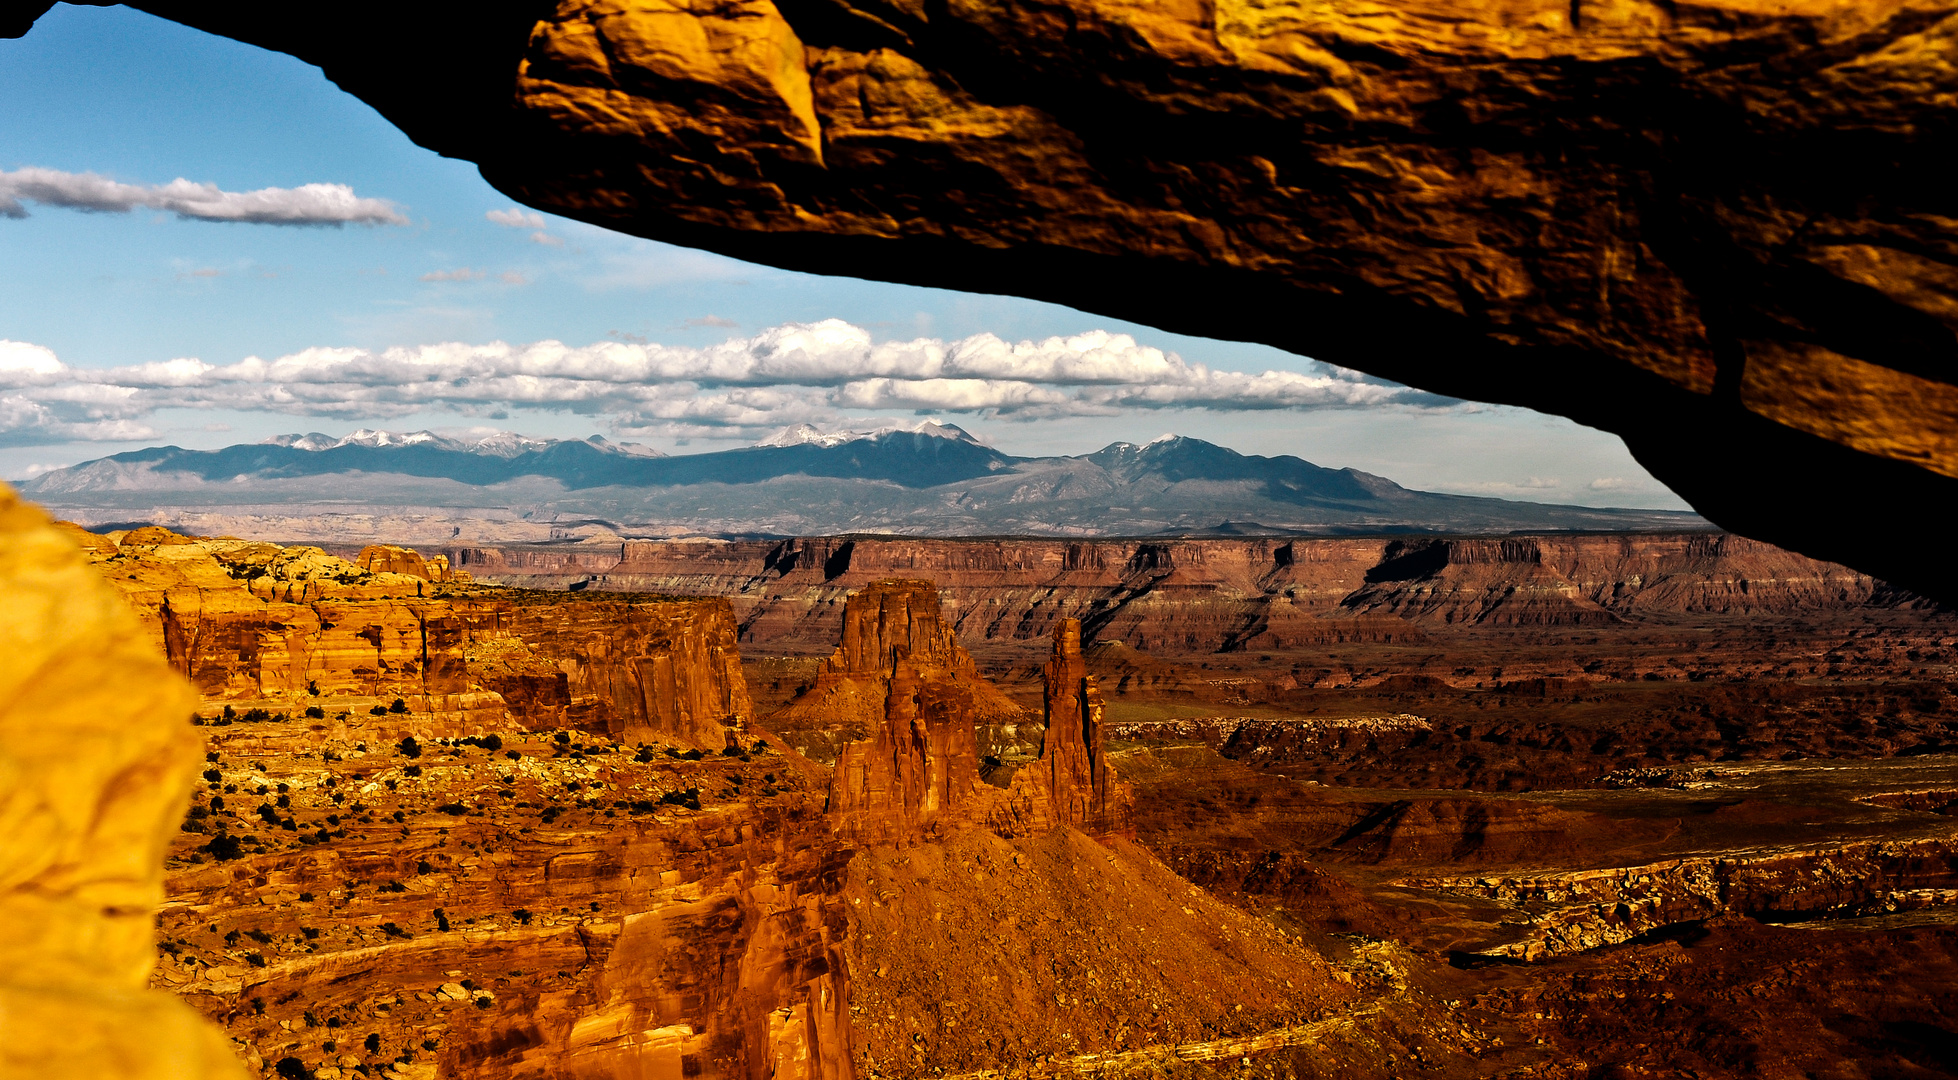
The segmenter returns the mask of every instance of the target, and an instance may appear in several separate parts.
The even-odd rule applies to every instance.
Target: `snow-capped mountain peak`
[[[806,423],[784,428],[753,445],[760,447],[782,447],[811,444],[827,448],[863,440],[875,440],[893,434],[916,434],[979,445],[985,445],[961,427],[927,419],[911,425],[893,425],[864,430],[838,430],[826,431]]]

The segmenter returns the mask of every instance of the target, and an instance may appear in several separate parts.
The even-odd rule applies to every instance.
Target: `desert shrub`
[[[222,781],[222,774],[220,770],[214,768],[205,770],[202,775],[204,780],[211,783],[217,783]]]
[[[651,748],[643,745],[637,749],[633,761],[640,763],[650,763],[655,760],[655,756]]]
[[[304,712],[305,716],[310,719],[324,719],[326,715],[324,709],[318,706],[308,706]]]
[[[387,715],[387,710],[384,706],[376,705],[369,709],[370,715],[379,716],[383,716]]]
[[[690,788],[683,791],[669,791],[661,796],[660,802],[664,804],[679,805],[695,810],[699,810],[700,806],[697,788]]]
[[[404,775],[410,777],[420,777],[422,774],[422,768],[418,765],[408,765],[403,770]]]
[[[724,747],[720,754],[725,757],[732,757],[741,756],[743,752],[742,748],[737,745]]]
[[[505,757],[514,762],[521,760],[522,756],[520,752],[513,750],[505,751]]]
[[[253,708],[246,711],[241,718],[243,722],[266,722],[275,719],[268,711],[262,708]]]
[[[275,1073],[284,1080],[315,1080],[315,1075],[312,1071],[307,1069],[302,1061],[296,1057],[289,1056],[279,1060],[274,1067]]]
[[[468,813],[468,808],[462,804],[458,803],[449,803],[436,807],[436,811],[454,816],[461,816]]]
[[[517,909],[512,912],[512,916],[520,923],[524,925],[529,925],[534,914],[527,909]]]
[[[477,743],[481,748],[493,754],[502,749],[503,743],[499,735],[491,734],[480,738]]]
[[[396,698],[388,707],[387,712],[395,714],[404,714],[409,712],[409,708],[404,699],[400,698]]]
[[[365,1050],[371,1054],[380,1052],[380,1039],[378,1034],[368,1034],[362,1044]]]
[[[228,720],[233,720],[237,719],[237,713],[233,706],[227,704],[222,711],[222,718]]]
[[[243,853],[240,841],[230,834],[221,832],[213,837],[207,844],[203,845],[201,849],[221,861],[235,860],[241,857]]]
[[[397,748],[398,753],[413,759],[421,756],[422,748],[411,735],[401,740]]]

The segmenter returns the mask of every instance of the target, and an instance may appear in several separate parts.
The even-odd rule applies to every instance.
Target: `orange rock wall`
[[[1666,616],[1673,613],[1788,614],[1918,602],[1868,575],[1736,536],[1719,534],[1537,535],[1503,540],[1278,539],[1137,541],[866,539],[809,538],[774,542],[628,542],[610,570],[577,572],[594,587],[721,596],[733,603],[744,643],[763,649],[812,652],[838,640],[846,595],[889,577],[914,577],[932,580],[945,600],[945,618],[965,641],[1030,640],[1049,634],[1057,619],[1080,618],[1093,639],[1122,641],[1158,653],[1301,647],[1340,642],[1421,641],[1424,625],[1561,625]],[[554,553],[499,548],[497,581],[562,585]]]
[[[390,570],[365,571],[312,549],[215,542],[124,544],[112,553],[96,552],[97,568],[124,594],[171,662],[210,702],[234,702],[297,714],[309,707],[359,708],[401,697],[415,713],[443,716],[475,732],[505,709],[531,727],[575,726],[634,742],[657,734],[719,750],[752,714],[729,606],[724,600],[672,600],[472,588]],[[398,550],[371,563],[414,567]]]

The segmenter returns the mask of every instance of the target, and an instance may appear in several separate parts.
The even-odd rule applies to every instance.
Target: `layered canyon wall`
[[[208,703],[328,720],[377,710],[379,727],[405,714],[391,703],[400,698],[407,713],[438,717],[458,735],[488,730],[504,722],[503,713],[531,728],[575,727],[634,741],[657,735],[718,749],[737,737],[751,711],[730,609],[726,601],[536,592],[472,586],[448,568],[440,555],[427,561],[404,549],[364,551],[366,569],[311,548],[184,537],[149,527],[112,540],[74,531],[103,575],[123,594],[172,666],[190,680]]]
[[[1926,601],[1860,573],[1737,536],[1714,534],[1557,535],[1494,539],[943,540],[878,538],[808,538],[777,541],[631,541],[607,552],[523,547],[446,549],[450,562],[487,580],[541,587],[650,591],[724,597],[735,607],[743,641],[758,649],[813,652],[836,640],[846,594],[889,577],[930,577],[948,598],[950,622],[967,641],[1038,640],[1063,618],[1081,618],[1087,636],[1161,653],[1295,648],[1348,642],[1414,642],[1435,626],[1576,625],[1694,616],[1822,613],[1860,607],[1925,605]]]

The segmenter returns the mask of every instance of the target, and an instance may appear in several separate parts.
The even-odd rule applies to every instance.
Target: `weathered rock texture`
[[[972,657],[960,644],[954,627],[943,618],[939,590],[929,580],[878,580],[847,596],[842,608],[841,644],[819,669],[814,683],[766,720],[770,730],[780,732],[833,731],[855,740],[890,730],[895,747],[910,739],[911,716],[894,719],[888,701],[899,658],[910,687],[898,709],[918,708],[917,721],[929,727],[954,714],[962,724],[988,730],[988,742],[996,741],[1000,729],[1014,731],[1033,718],[979,676]]]
[[[963,824],[978,786],[979,754],[970,694],[947,683],[924,684],[901,650],[894,656],[886,693],[884,723],[875,726],[869,739],[844,745],[836,763],[828,808],[842,832],[864,839],[896,839],[935,830],[940,823]]]
[[[930,576],[947,601],[947,620],[967,641],[1039,640],[1062,618],[1081,618],[1086,635],[1163,653],[1283,649],[1360,642],[1390,644],[1424,641],[1423,627],[1601,625],[1687,615],[1817,615],[1869,608],[1923,605],[1922,599],[1863,574],[1737,536],[1696,534],[1526,536],[1502,540],[1401,539],[979,540],[805,538],[778,542],[625,542],[615,565],[560,572],[557,552],[531,549],[452,548],[457,563],[480,568],[486,580],[549,587],[588,580],[592,588],[728,597],[751,647],[812,652],[837,640],[843,598],[884,578]]]
[[[1115,0],[917,3],[912,0],[585,0],[418,7],[362,3],[328,26],[268,7],[146,0],[139,8],[313,61],[424,145],[478,162],[490,182],[527,204],[622,230],[794,268],[1035,297],[1184,332],[1256,339],[1444,393],[1544,408],[1620,434],[1652,471],[1722,525],[1950,598],[1958,568],[1900,552],[1888,537],[1934,530],[1957,482],[1958,195],[1949,184],[1958,6],[1949,0],[1742,0],[1325,4],[1138,4]]]
[[[434,582],[456,582],[466,584],[472,580],[466,572],[458,573],[452,570],[446,556],[436,555],[425,558],[415,550],[394,545],[369,545],[361,550],[353,561],[363,570],[376,573],[396,573],[410,575]]]
[[[1040,761],[1015,773],[1002,804],[991,813],[995,826],[1009,835],[1039,832],[1064,823],[1101,836],[1128,828],[1133,798],[1127,786],[1119,783],[1107,764],[1105,746],[1104,703],[1082,653],[1080,620],[1064,619],[1053,628],[1054,651],[1044,670],[1043,702],[1046,731]]]
[[[853,674],[859,682],[880,681],[860,697],[845,697],[818,684],[770,719],[799,716],[802,723],[820,722],[826,708],[883,694],[884,716],[864,738],[841,746],[831,782],[828,810],[840,833],[864,842],[901,841],[952,833],[983,822],[1007,837],[1043,833],[1064,825],[1102,836],[1126,829],[1133,799],[1129,788],[1118,783],[1104,760],[1102,702],[1082,655],[1078,620],[1063,620],[1054,631],[1054,653],[1047,666],[1043,709],[1045,731],[1040,758],[1014,773],[1005,791],[979,784],[978,703],[1005,698],[973,669],[970,658],[938,619],[937,591],[927,582],[890,581],[853,595],[848,602],[843,645],[824,667],[824,675]],[[939,679],[926,681],[910,658],[905,640],[920,643],[942,660]],[[889,669],[862,669],[884,657]],[[849,719],[836,714],[832,725]]]
[[[636,752],[601,737],[570,740],[506,729],[493,750],[478,741],[422,739],[414,754],[319,732],[309,744],[266,753],[264,721],[212,730],[210,771],[170,852],[162,963],[153,979],[228,1028],[249,1063],[271,1069],[290,1058],[324,1080],[557,1077],[597,1080],[608,1077],[846,1080],[852,1072],[840,878],[849,854],[835,844],[813,787],[794,761],[762,746],[737,755]]]
[[[158,529],[139,529],[107,547],[88,540],[97,569],[122,592],[169,661],[213,704],[231,703],[237,711],[257,708],[298,718],[310,708],[323,714],[309,720],[388,725],[397,698],[423,733],[472,735],[512,721],[536,729],[574,727],[635,741],[657,734],[717,750],[737,736],[752,712],[726,601],[535,592],[471,586],[446,574],[445,559],[427,561],[408,549],[369,549],[361,554],[371,571],[309,547],[184,537]]]
[[[164,895],[162,857],[185,808],[201,742],[185,720],[197,698],[168,668],[115,594],[88,568],[71,540],[0,486],[0,1034],[0,1075],[68,1080],[114,1077],[186,1080],[244,1076],[225,1039],[176,999],[144,989],[156,961],[154,911]]]

